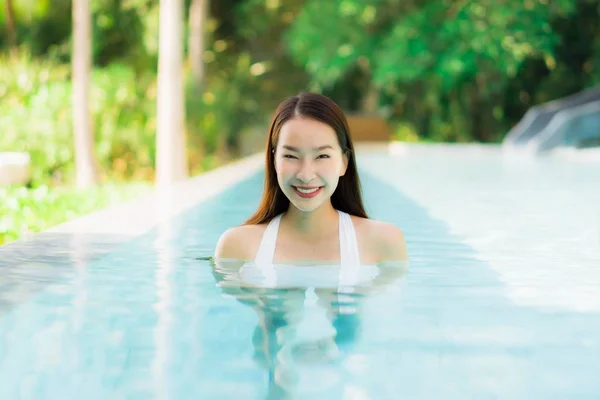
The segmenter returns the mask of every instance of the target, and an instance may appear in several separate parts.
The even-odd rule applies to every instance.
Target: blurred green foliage
[[[70,183],[74,173],[74,156],[71,105],[71,85],[67,66],[46,61],[37,61],[25,56],[0,60],[0,126],[5,127],[0,138],[0,148],[4,151],[26,151],[32,156],[32,186]],[[131,66],[113,63],[105,68],[97,68],[93,71],[91,101],[96,155],[105,180],[152,180],[154,173],[156,116],[156,75],[152,71],[137,75]],[[257,103],[243,97],[244,85],[252,85],[252,79],[248,79],[248,59],[232,60],[234,71],[225,76],[216,75],[207,80],[205,91],[199,93],[188,83],[186,93],[188,150],[191,170],[196,173],[214,167],[219,160],[211,156],[216,152],[221,138],[224,146],[235,147],[235,133],[252,120]],[[239,85],[231,86],[231,81],[225,79],[239,80]],[[229,152],[225,151],[221,158],[226,157]]]
[[[66,187],[58,188],[50,188],[44,185],[34,189],[28,189],[24,187],[0,187],[0,244],[14,240],[29,233],[38,232],[108,205],[129,200],[150,190],[151,186],[147,183],[131,183],[125,184],[107,184],[92,189],[80,190]]]
[[[379,95],[379,109],[393,121],[410,122],[415,125],[420,137],[438,141],[472,141],[495,142],[501,140],[504,134],[531,105],[578,91],[597,83],[600,70],[598,61],[600,2],[596,0],[530,0],[519,2],[501,2],[489,0],[445,0],[402,2],[391,0],[308,0],[286,33],[286,41],[295,60],[308,71],[314,88],[325,91],[332,90],[344,96],[349,94],[339,89],[348,83],[357,85],[361,94],[374,89]]]
[[[203,105],[212,112],[207,125],[218,124],[220,119],[236,122],[223,128],[221,141],[235,148],[240,125],[263,124],[281,98],[304,89],[320,90],[332,97],[349,112],[363,112],[363,100],[368,93],[377,92],[378,109],[393,125],[411,123],[421,139],[439,141],[471,141],[496,142],[534,104],[570,94],[600,82],[600,0],[530,0],[519,2],[500,2],[489,0],[419,0],[408,2],[393,0],[222,0],[210,2],[204,59],[209,79],[214,79],[215,92],[231,94],[221,101]],[[94,59],[97,69],[111,68],[111,64],[125,65],[137,75],[152,76],[156,71],[159,0],[93,0],[94,22]],[[69,63],[70,54],[71,0],[48,1],[14,0],[19,45],[30,50],[35,59],[51,57],[59,63]],[[203,94],[190,87],[188,98],[193,95],[187,111],[201,108]],[[0,35],[0,46],[8,47],[5,32]],[[198,116],[193,111],[190,119],[199,126]],[[0,10],[0,21],[4,21],[4,10]],[[192,0],[185,0],[186,11]]]

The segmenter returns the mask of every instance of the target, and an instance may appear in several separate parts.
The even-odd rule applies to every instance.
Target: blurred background
[[[270,117],[279,101],[302,90],[318,91],[334,99],[353,118],[375,124],[384,122],[391,140],[414,142],[499,143],[531,107],[600,85],[600,0],[175,0],[2,0],[0,15],[0,245],[115,202],[126,200],[151,189],[158,182],[169,183],[197,174],[262,149]],[[369,141],[368,132],[360,138]]]

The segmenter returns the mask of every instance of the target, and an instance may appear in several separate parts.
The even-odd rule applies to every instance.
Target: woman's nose
[[[303,183],[308,183],[313,180],[316,176],[314,168],[311,162],[309,161],[304,161],[301,165],[296,177],[299,180]]]

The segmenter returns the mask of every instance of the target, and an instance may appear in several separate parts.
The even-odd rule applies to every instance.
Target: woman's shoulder
[[[262,224],[251,224],[232,227],[226,230],[220,237],[217,243],[215,251],[215,258],[228,259],[243,259],[245,260],[252,259],[259,245],[267,225],[267,223]]]
[[[358,234],[364,241],[364,247],[376,253],[376,257],[378,261],[393,260],[405,260],[408,258],[403,230],[395,224],[383,221],[373,219],[351,216],[353,223]]]

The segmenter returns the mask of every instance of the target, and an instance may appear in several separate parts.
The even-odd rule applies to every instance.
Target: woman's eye
[[[294,156],[289,154],[285,154],[284,156],[283,154],[283,158],[293,159],[297,157]]]
[[[326,154],[321,154],[323,155],[319,155],[318,158],[330,158],[330,156]]]

